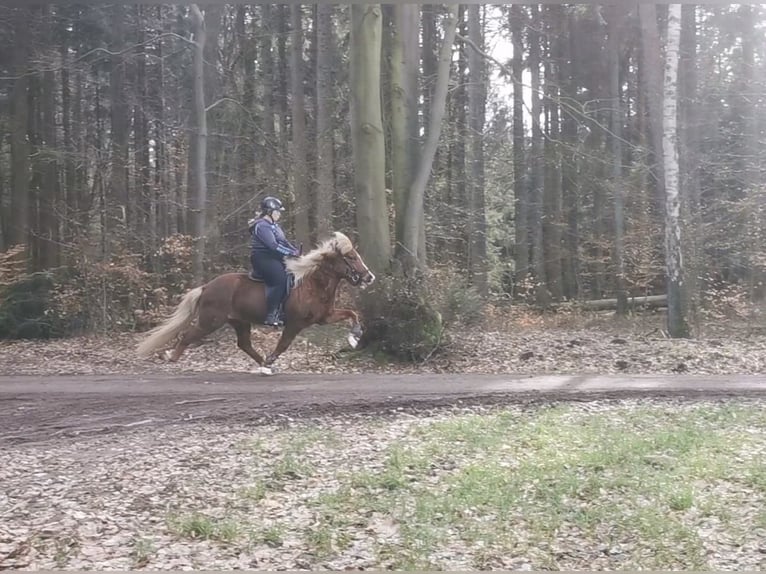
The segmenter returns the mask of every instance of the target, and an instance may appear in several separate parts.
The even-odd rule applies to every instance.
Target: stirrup
[[[275,327],[279,327],[284,326],[284,322],[279,313],[275,312],[268,315],[264,321],[264,324],[270,326]]]

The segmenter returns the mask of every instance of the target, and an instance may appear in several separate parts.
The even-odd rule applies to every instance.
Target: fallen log
[[[564,303],[552,304],[551,308],[579,307],[591,310],[609,310],[616,309],[617,305],[617,298],[610,298],[608,299],[577,301],[568,302]],[[640,307],[655,308],[667,307],[667,294],[643,296],[628,297],[627,303],[629,309]]]

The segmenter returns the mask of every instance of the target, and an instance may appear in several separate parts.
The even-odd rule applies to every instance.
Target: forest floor
[[[366,401],[365,373],[388,373],[411,393],[418,392],[406,374],[449,373],[506,374],[510,385],[525,375],[669,374],[675,379],[763,373],[766,366],[766,332],[756,322],[712,321],[693,339],[671,340],[664,336],[661,313],[617,322],[609,315],[518,316],[490,317],[484,325],[450,331],[447,346],[421,365],[396,364],[346,352],[345,329],[326,327],[310,329],[278,362],[285,374],[256,385],[248,382],[255,364],[236,348],[233,332],[223,330],[173,364],[136,358],[133,352],[141,334],[97,335],[60,340],[0,343],[5,433],[18,434],[32,420],[29,437],[6,437],[0,448],[0,568],[39,569],[658,569],[756,570],[766,568],[766,398],[738,395],[733,385],[720,397],[641,396],[597,398],[473,402],[458,400],[378,411]],[[308,399],[325,385],[346,389],[347,400],[367,405],[364,411],[342,408],[306,417],[280,409],[291,389]],[[257,421],[232,416],[194,419],[195,410],[229,410],[238,396],[226,390],[244,384],[272,415]],[[151,424],[150,417],[191,412],[178,424]],[[255,334],[262,349],[275,344],[277,334]],[[91,385],[90,392],[66,395],[63,385]],[[146,388],[164,396],[148,411]],[[115,393],[97,391],[100,378],[83,376],[101,374]],[[195,386],[209,389],[195,392],[183,377],[194,372]],[[300,373],[323,373],[320,386]],[[115,413],[134,422],[117,425]],[[67,425],[78,432],[58,434]],[[357,372],[358,385],[346,379]]]
[[[536,374],[634,374],[673,373],[706,374],[762,373],[766,371],[766,319],[722,319],[707,321],[690,339],[671,339],[666,336],[663,313],[648,313],[620,320],[611,313],[541,315],[519,312],[489,315],[482,324],[468,326],[454,325],[447,329],[444,346],[422,363],[393,362],[371,354],[350,352],[346,340],[347,328],[340,326],[315,326],[303,332],[275,364],[280,371],[295,373],[439,373],[448,372]],[[158,358],[142,359],[135,357],[135,348],[143,335],[139,333],[95,334],[55,340],[0,342],[0,362],[3,374],[119,374],[202,372],[252,372],[256,364],[237,347],[234,331],[227,326],[212,335],[198,347],[188,349],[178,363],[172,364]],[[266,354],[275,346],[279,332],[253,329],[254,346]]]

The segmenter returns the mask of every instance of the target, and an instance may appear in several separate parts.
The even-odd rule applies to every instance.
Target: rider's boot
[[[279,308],[278,308],[270,312],[269,312],[264,322],[265,325],[276,327],[284,326],[284,322],[280,314]]]

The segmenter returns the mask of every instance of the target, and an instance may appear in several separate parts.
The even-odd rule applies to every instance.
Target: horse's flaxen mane
[[[294,274],[296,285],[303,279],[319,268],[322,261],[326,256],[335,252],[346,254],[353,250],[353,245],[349,238],[344,234],[336,231],[333,236],[320,243],[316,248],[305,255],[298,258],[288,259],[286,263],[287,270]]]

